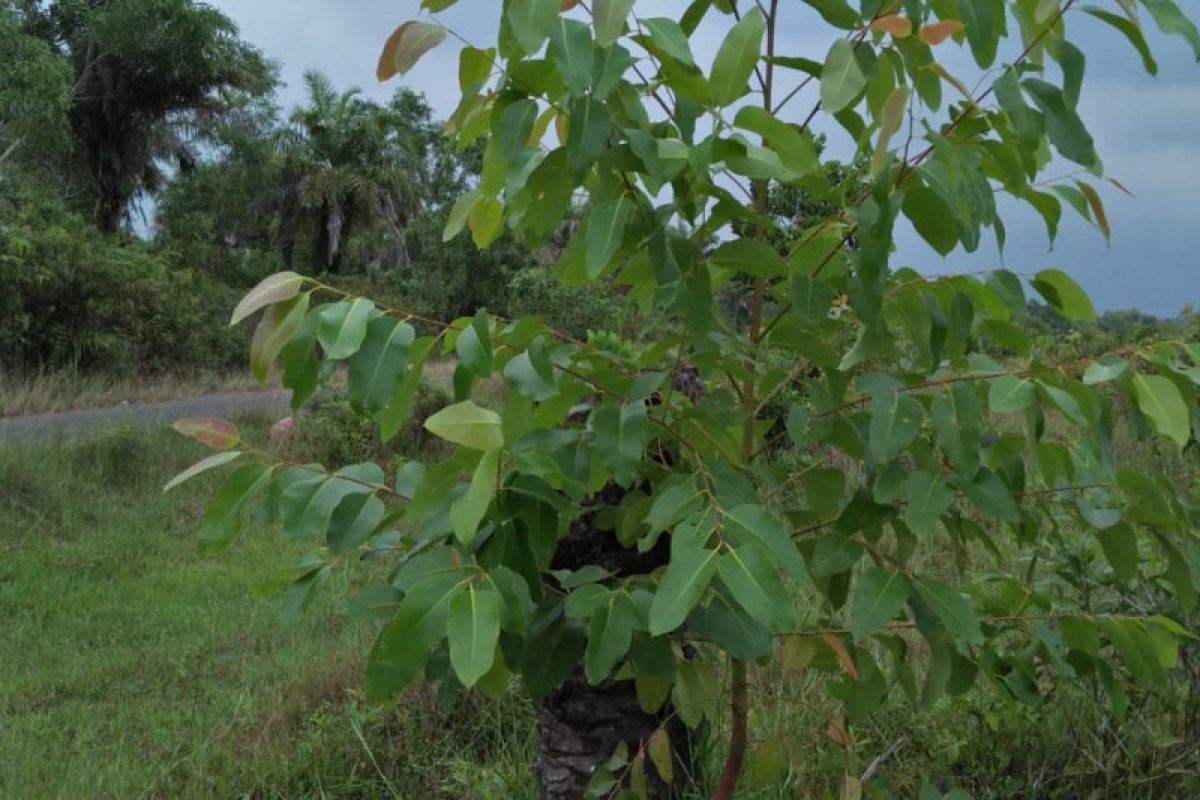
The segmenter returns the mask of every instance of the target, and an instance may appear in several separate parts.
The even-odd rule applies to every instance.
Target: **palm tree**
[[[312,70],[304,75],[308,98],[290,114],[290,123],[278,136],[278,151],[281,164],[281,183],[271,193],[271,203],[279,212],[279,238],[285,261],[291,262],[297,230],[306,222],[313,227],[313,267],[333,272],[341,272],[351,234],[360,227],[381,231],[386,244],[384,258],[399,269],[408,264],[404,239],[405,229],[426,200],[431,181],[430,152],[434,134],[428,107],[417,95],[402,89],[386,107],[364,99],[356,87],[339,93],[325,76]]]

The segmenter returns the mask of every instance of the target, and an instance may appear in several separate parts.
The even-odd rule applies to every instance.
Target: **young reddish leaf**
[[[381,81],[385,81],[396,75],[407,73],[424,54],[442,42],[446,37],[446,30],[439,25],[418,21],[408,21],[398,27],[386,41],[377,66],[377,78]]]
[[[236,426],[232,423],[225,420],[212,418],[183,418],[174,423],[173,428],[180,433],[190,437],[212,448],[224,450],[235,446],[240,440],[240,435]]]
[[[889,33],[894,37],[898,39],[908,37],[912,31],[912,23],[909,18],[896,15],[889,15],[880,17],[873,21],[869,27],[873,31]]]
[[[1096,224],[1104,236],[1106,241],[1111,240],[1111,230],[1104,205],[1099,195],[1091,185],[1081,181],[1075,181],[1076,185],[1084,195],[1093,213]]]
[[[820,633],[820,638],[834,653],[843,669],[851,679],[856,681],[858,678],[858,671],[851,655],[845,645],[840,636],[828,631]]]
[[[566,12],[578,6],[583,0],[562,0],[560,8],[560,12]]]
[[[230,326],[235,325],[263,307],[287,300],[298,294],[305,278],[293,272],[285,271],[268,276],[246,294],[236,307],[231,317]]]
[[[918,35],[920,39],[931,46],[935,46],[941,43],[947,38],[964,30],[964,24],[957,20],[946,20],[923,26],[919,31]]]

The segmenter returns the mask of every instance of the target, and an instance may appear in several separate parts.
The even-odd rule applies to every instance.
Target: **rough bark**
[[[562,686],[543,701],[537,713],[538,742],[535,766],[539,781],[541,800],[578,800],[583,797],[594,770],[607,761],[621,742],[627,746],[631,761],[645,741],[664,724],[671,742],[675,778],[670,785],[661,780],[648,757],[644,759],[648,797],[657,799],[677,796],[695,770],[690,734],[668,703],[652,715],[641,709],[633,680],[617,681],[610,677],[594,687],[588,683],[581,665],[577,666]],[[619,575],[644,574],[668,562],[670,541],[664,536],[655,548],[645,553],[621,545],[612,532],[598,529],[594,512],[581,515],[561,542],[552,565],[553,569],[577,569],[588,564],[597,564]],[[589,501],[601,507],[619,504],[626,491],[610,484]],[[626,786],[631,776],[623,775]]]

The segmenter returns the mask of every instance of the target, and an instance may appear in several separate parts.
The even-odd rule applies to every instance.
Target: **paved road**
[[[123,404],[119,406],[27,416],[0,418],[0,443],[35,437],[52,438],[63,438],[119,424],[164,425],[185,417],[223,417],[240,411],[259,410],[286,412],[290,397],[289,389],[260,392],[216,394],[196,398],[156,402]]]

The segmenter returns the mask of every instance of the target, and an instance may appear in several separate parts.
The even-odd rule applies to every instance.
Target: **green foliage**
[[[1062,9],[1045,14],[1044,3],[906,3],[907,20],[818,4],[835,26],[869,27],[847,39],[840,32],[822,65],[773,53],[788,10],[761,7],[719,21],[727,26],[708,76],[681,56],[676,38],[666,46],[648,44],[636,25],[617,37],[615,20],[625,7],[602,6],[592,23],[583,8],[543,31],[538,16],[504,15],[497,50],[503,69],[464,88],[465,104],[450,122],[464,145],[489,132],[478,185],[454,214],[447,235],[460,233],[464,216],[474,243],[502,242],[501,231],[540,246],[558,230],[569,235],[551,271],[568,285],[626,286],[625,300],[648,315],[647,339],[636,348],[566,338],[537,318],[502,319],[478,312],[444,321],[398,346],[407,368],[387,372],[386,387],[350,382],[350,401],[360,408],[401,394],[425,363],[408,355],[418,342],[457,357],[454,403],[425,421],[450,455],[412,468],[401,488],[376,479],[379,467],[355,465],[358,493],[396,508],[395,526],[379,523],[364,547],[378,541],[403,556],[384,588],[393,609],[366,667],[371,694],[388,696],[423,674],[450,694],[475,683],[485,692],[505,687],[510,672],[543,697],[567,672],[582,639],[585,674],[590,682],[633,676],[642,704],[660,707],[667,687],[636,677],[647,671],[645,647],[672,654],[673,667],[653,674],[672,684],[673,705],[688,726],[723,715],[714,663],[733,656],[729,769],[735,777],[745,748],[748,661],[770,662],[774,634],[825,649],[824,695],[837,705],[831,735],[848,746],[895,694],[928,709],[980,684],[1014,701],[1036,706],[1060,681],[1086,676],[1099,683],[1118,719],[1131,692],[1168,689],[1181,639],[1192,635],[1178,620],[1097,601],[1072,549],[1137,555],[1137,583],[1161,574],[1184,612],[1196,608],[1199,516],[1191,480],[1133,465],[1115,445],[1116,423],[1179,456],[1196,418],[1200,348],[1175,339],[1050,364],[1033,357],[1020,325],[1031,289],[1059,314],[1088,323],[1095,315],[1086,297],[1068,276],[1054,269],[1027,280],[1005,269],[984,274],[928,277],[890,264],[895,224],[902,213],[940,253],[980,247],[984,228],[1005,236],[995,194],[1025,199],[1056,225],[1059,202],[1036,191],[1051,166],[1050,151],[1103,174],[1095,145],[1076,109],[1082,62],[1067,38]],[[370,329],[393,331],[414,313],[402,307],[383,307],[315,280],[304,280],[313,306],[285,351],[284,379],[311,384],[359,357]],[[852,163],[872,165],[866,177],[824,187],[830,166],[807,148],[807,125],[790,126],[772,90],[786,69],[820,74],[820,106],[854,151]],[[942,107],[942,83],[967,85],[935,61],[932,47],[957,30],[982,70],[999,72],[1000,108],[990,107],[991,87],[969,102]],[[600,560],[551,570],[566,541],[583,525],[612,532],[631,557],[657,550],[666,562],[618,569]],[[769,204],[772,183],[808,192],[834,207],[811,227],[780,224]],[[797,460],[767,458],[778,417],[765,416],[775,395],[794,391],[785,427],[800,451]],[[1104,212],[1092,187],[1054,181],[1058,193],[1105,232]],[[745,326],[725,321],[715,300],[721,286],[738,281],[750,289]],[[289,520],[288,503],[266,507],[292,534],[319,533],[325,518]],[[235,472],[214,503],[219,512],[261,473]],[[265,496],[289,499],[301,478],[277,469]],[[1061,82],[1027,76],[1049,50],[1063,65]],[[627,45],[646,50],[657,79],[631,71]],[[508,389],[487,408],[479,388],[498,370]],[[298,583],[349,556],[323,548]],[[558,147],[532,134],[537,119],[561,120]],[[755,85],[763,114],[734,113],[731,106]],[[729,5],[696,3],[678,29]],[[995,64],[1002,41],[1025,48],[1016,63]],[[954,555],[943,563],[915,557],[935,542]],[[1134,530],[1136,547],[1111,541],[1117,524]],[[304,482],[348,480],[310,466]],[[553,650],[538,638],[564,618]],[[260,451],[255,462],[264,473],[281,464]],[[753,144],[726,120],[764,137]],[[780,368],[771,354],[788,353],[793,366]],[[529,57],[547,36],[547,59]]]
[[[22,194],[15,214],[0,213],[0,282],[6,289],[0,297],[0,363],[12,370],[68,369],[115,374],[146,373],[186,369],[228,370],[245,366],[247,337],[243,329],[229,329],[224,323],[241,290],[213,280],[201,272],[178,268],[163,255],[142,244],[105,239],[74,214],[64,212],[59,204]]]

